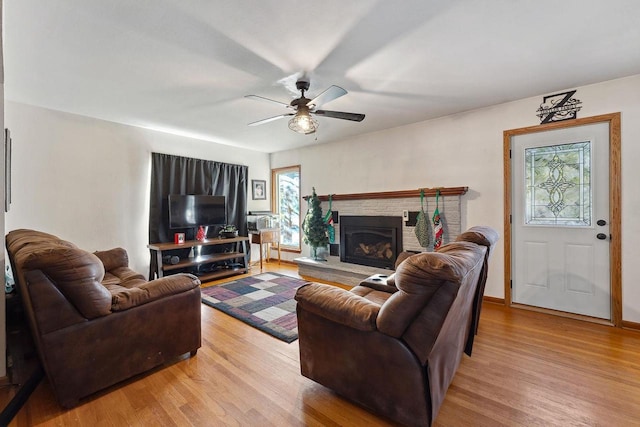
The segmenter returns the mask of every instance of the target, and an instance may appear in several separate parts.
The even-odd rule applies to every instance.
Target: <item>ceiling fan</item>
[[[331,86],[313,99],[309,99],[305,97],[305,91],[309,90],[310,82],[308,79],[299,79],[296,83],[296,88],[301,92],[301,96],[295,99],[289,104],[256,95],[247,95],[245,98],[275,103],[295,111],[296,112],[287,113],[250,123],[249,126],[254,126],[259,125],[290,116],[294,116],[289,121],[289,128],[294,131],[303,134],[307,134],[314,133],[318,127],[318,123],[312,115],[360,122],[365,118],[364,114],[352,113],[317,109],[321,106],[346,94],[346,90],[338,86]]]

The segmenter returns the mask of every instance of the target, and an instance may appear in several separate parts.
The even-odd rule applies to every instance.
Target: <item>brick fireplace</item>
[[[420,190],[406,190],[402,191],[333,195],[332,208],[338,220],[334,225],[336,241],[332,245],[330,252],[335,252],[335,255],[326,254],[326,261],[315,261],[307,257],[297,258],[298,270],[301,275],[355,286],[363,279],[374,274],[388,274],[389,268],[393,269],[395,265],[395,257],[402,251],[432,251],[432,240],[427,248],[421,247],[414,233],[415,226],[402,219],[403,211],[416,212],[421,209]],[[389,262],[386,267],[376,266],[368,266],[361,263],[343,262],[340,256],[348,242],[343,233],[345,224],[343,218],[352,216],[363,218],[376,216],[400,218],[400,227],[396,240],[397,248],[391,250],[394,252],[393,263]],[[439,205],[439,211],[443,219],[444,231],[444,243],[448,243],[461,233],[462,223],[462,197],[467,191],[467,187],[440,187],[441,195]],[[435,189],[425,189],[425,205],[426,217],[431,219],[435,205]],[[319,195],[324,213],[328,208],[328,196]],[[370,243],[364,242],[365,247]]]

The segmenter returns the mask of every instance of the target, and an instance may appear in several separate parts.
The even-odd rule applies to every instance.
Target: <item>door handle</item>
[[[600,226],[604,226],[608,223],[605,220],[601,219],[597,221],[597,225]]]
[[[603,233],[599,233],[596,235],[597,239],[601,240],[605,240],[607,237],[607,235]]]

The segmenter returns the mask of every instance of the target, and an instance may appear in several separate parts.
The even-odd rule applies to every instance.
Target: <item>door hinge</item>
[[[514,281],[510,280],[510,288],[513,289],[513,282]]]
[[[512,156],[512,151],[510,148],[509,153],[509,157],[511,160]]]
[[[512,222],[512,216],[510,213],[509,220],[510,225]]]

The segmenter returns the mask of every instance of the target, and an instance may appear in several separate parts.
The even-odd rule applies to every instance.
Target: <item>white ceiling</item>
[[[335,140],[486,106],[640,73],[640,0],[405,0],[401,1],[329,0],[321,1],[281,0],[4,0],[5,97],[10,100],[126,124],[152,128],[265,152],[271,152]],[[325,105],[325,109],[367,114],[362,123],[319,117],[319,132],[305,136],[290,131],[285,119],[250,128],[247,123],[289,112],[282,106],[243,98],[250,93],[289,103],[299,95],[291,91],[300,72],[307,72],[311,78],[310,99],[332,84],[345,88],[350,93]]]

